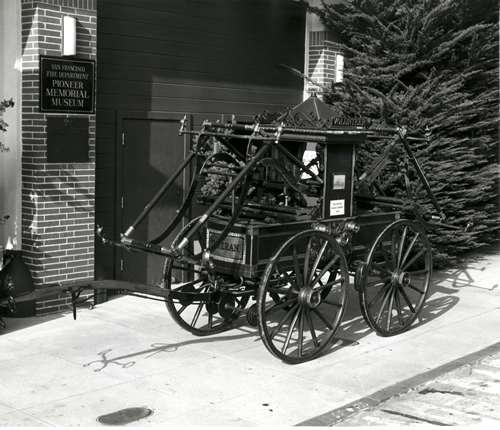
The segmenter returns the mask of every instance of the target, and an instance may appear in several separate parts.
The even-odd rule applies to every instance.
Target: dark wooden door
[[[128,229],[185,158],[185,149],[184,138],[178,136],[180,115],[160,114],[160,117],[126,117],[121,119],[122,137],[122,145],[119,165],[118,208],[117,225],[122,233]],[[160,235],[174,217],[184,198],[184,175],[181,175],[155,206],[149,214],[137,227],[131,237],[138,240],[150,241]],[[120,250],[117,264],[123,280],[156,285],[161,281],[164,258],[150,254]],[[170,244],[180,227],[162,243]]]

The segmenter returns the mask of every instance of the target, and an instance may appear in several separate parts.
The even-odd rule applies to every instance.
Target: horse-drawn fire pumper
[[[371,129],[363,118],[346,117],[314,96],[284,113],[257,115],[253,123],[204,121],[199,131],[190,131],[183,119],[179,135],[193,135],[193,149],[118,242],[107,240],[99,227],[96,232],[104,242],[134,251],[156,254],[165,258],[162,283],[155,286],[114,280],[82,281],[40,289],[26,295],[2,300],[4,304],[65,292],[72,294],[74,313],[82,291],[102,289],[164,300],[171,317],[182,327],[198,337],[229,330],[245,314],[249,325],[257,326],[264,345],[275,356],[287,363],[300,363],[316,358],[331,344],[341,324],[346,309],[351,276],[366,323],[383,337],[405,332],[419,316],[429,291],[432,272],[432,251],[425,231],[440,227],[457,228],[443,224],[445,217],[411,149],[410,142],[429,140],[425,137],[408,137],[405,128]],[[134,231],[178,177],[186,173],[190,179],[184,200],[175,217],[160,236],[148,241],[134,240]],[[387,141],[383,150],[363,173],[357,162],[358,149],[368,141]],[[388,164],[400,170],[402,196],[386,196],[380,181]],[[433,206],[436,211],[426,212],[413,198],[411,177],[428,193],[427,207]],[[219,192],[208,196],[201,188],[215,178],[219,181]],[[206,206],[202,215],[189,219],[190,208],[195,200]],[[171,244],[164,244],[165,238],[180,230]],[[392,162],[389,157],[396,151],[399,155],[399,163]]]

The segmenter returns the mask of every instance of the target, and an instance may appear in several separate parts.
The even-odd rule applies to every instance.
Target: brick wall
[[[309,34],[308,66],[307,75],[320,85],[325,85],[336,81],[336,76],[337,56],[344,54],[338,42],[338,38],[332,33],[327,31],[315,31]],[[318,86],[308,83],[307,88],[307,92],[314,92],[319,90]]]
[[[22,246],[24,259],[32,271],[36,288],[48,287],[54,284],[78,280],[94,279],[94,212],[95,180],[95,115],[73,115],[80,117],[89,117],[89,163],[47,163],[47,116],[73,117],[71,114],[41,113],[39,107],[39,60],[41,55],[60,57],[61,53],[63,16],[70,15],[77,19],[77,48],[76,59],[96,59],[96,0],[22,0],[22,145],[23,149],[22,162]],[[37,315],[67,310],[70,299],[65,296],[54,295],[40,300],[36,305]]]

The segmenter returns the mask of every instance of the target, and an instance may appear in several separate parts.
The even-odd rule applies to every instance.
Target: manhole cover
[[[118,426],[127,424],[144,418],[149,416],[153,414],[153,411],[151,409],[140,407],[133,407],[124,409],[108,414],[98,417],[97,421],[104,425],[113,425]]]

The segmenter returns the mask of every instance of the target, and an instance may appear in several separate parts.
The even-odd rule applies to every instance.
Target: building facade
[[[248,120],[264,110],[281,110],[299,103],[304,98],[304,82],[281,65],[304,71],[321,85],[339,78],[341,58],[336,39],[309,18],[300,3],[290,0],[167,0],[8,0],[0,6],[0,19],[3,24],[1,46],[4,63],[0,78],[0,100],[13,98],[15,106],[4,113],[9,126],[1,141],[12,150],[1,154],[2,180],[0,199],[3,213],[11,216],[0,232],[0,246],[19,249],[33,276],[36,288],[48,288],[54,284],[98,278],[129,280],[154,284],[160,281],[162,262],[152,257],[124,252],[121,248],[105,247],[95,234],[96,225],[100,225],[108,238],[117,239],[183,159],[191,144],[177,136],[179,120],[186,115],[190,127],[195,128],[205,119],[226,121],[233,115]],[[173,215],[186,190],[182,178],[172,194],[167,195],[139,233],[144,239],[155,235],[164,220]],[[46,297],[35,304],[37,315],[67,309],[69,297]]]

